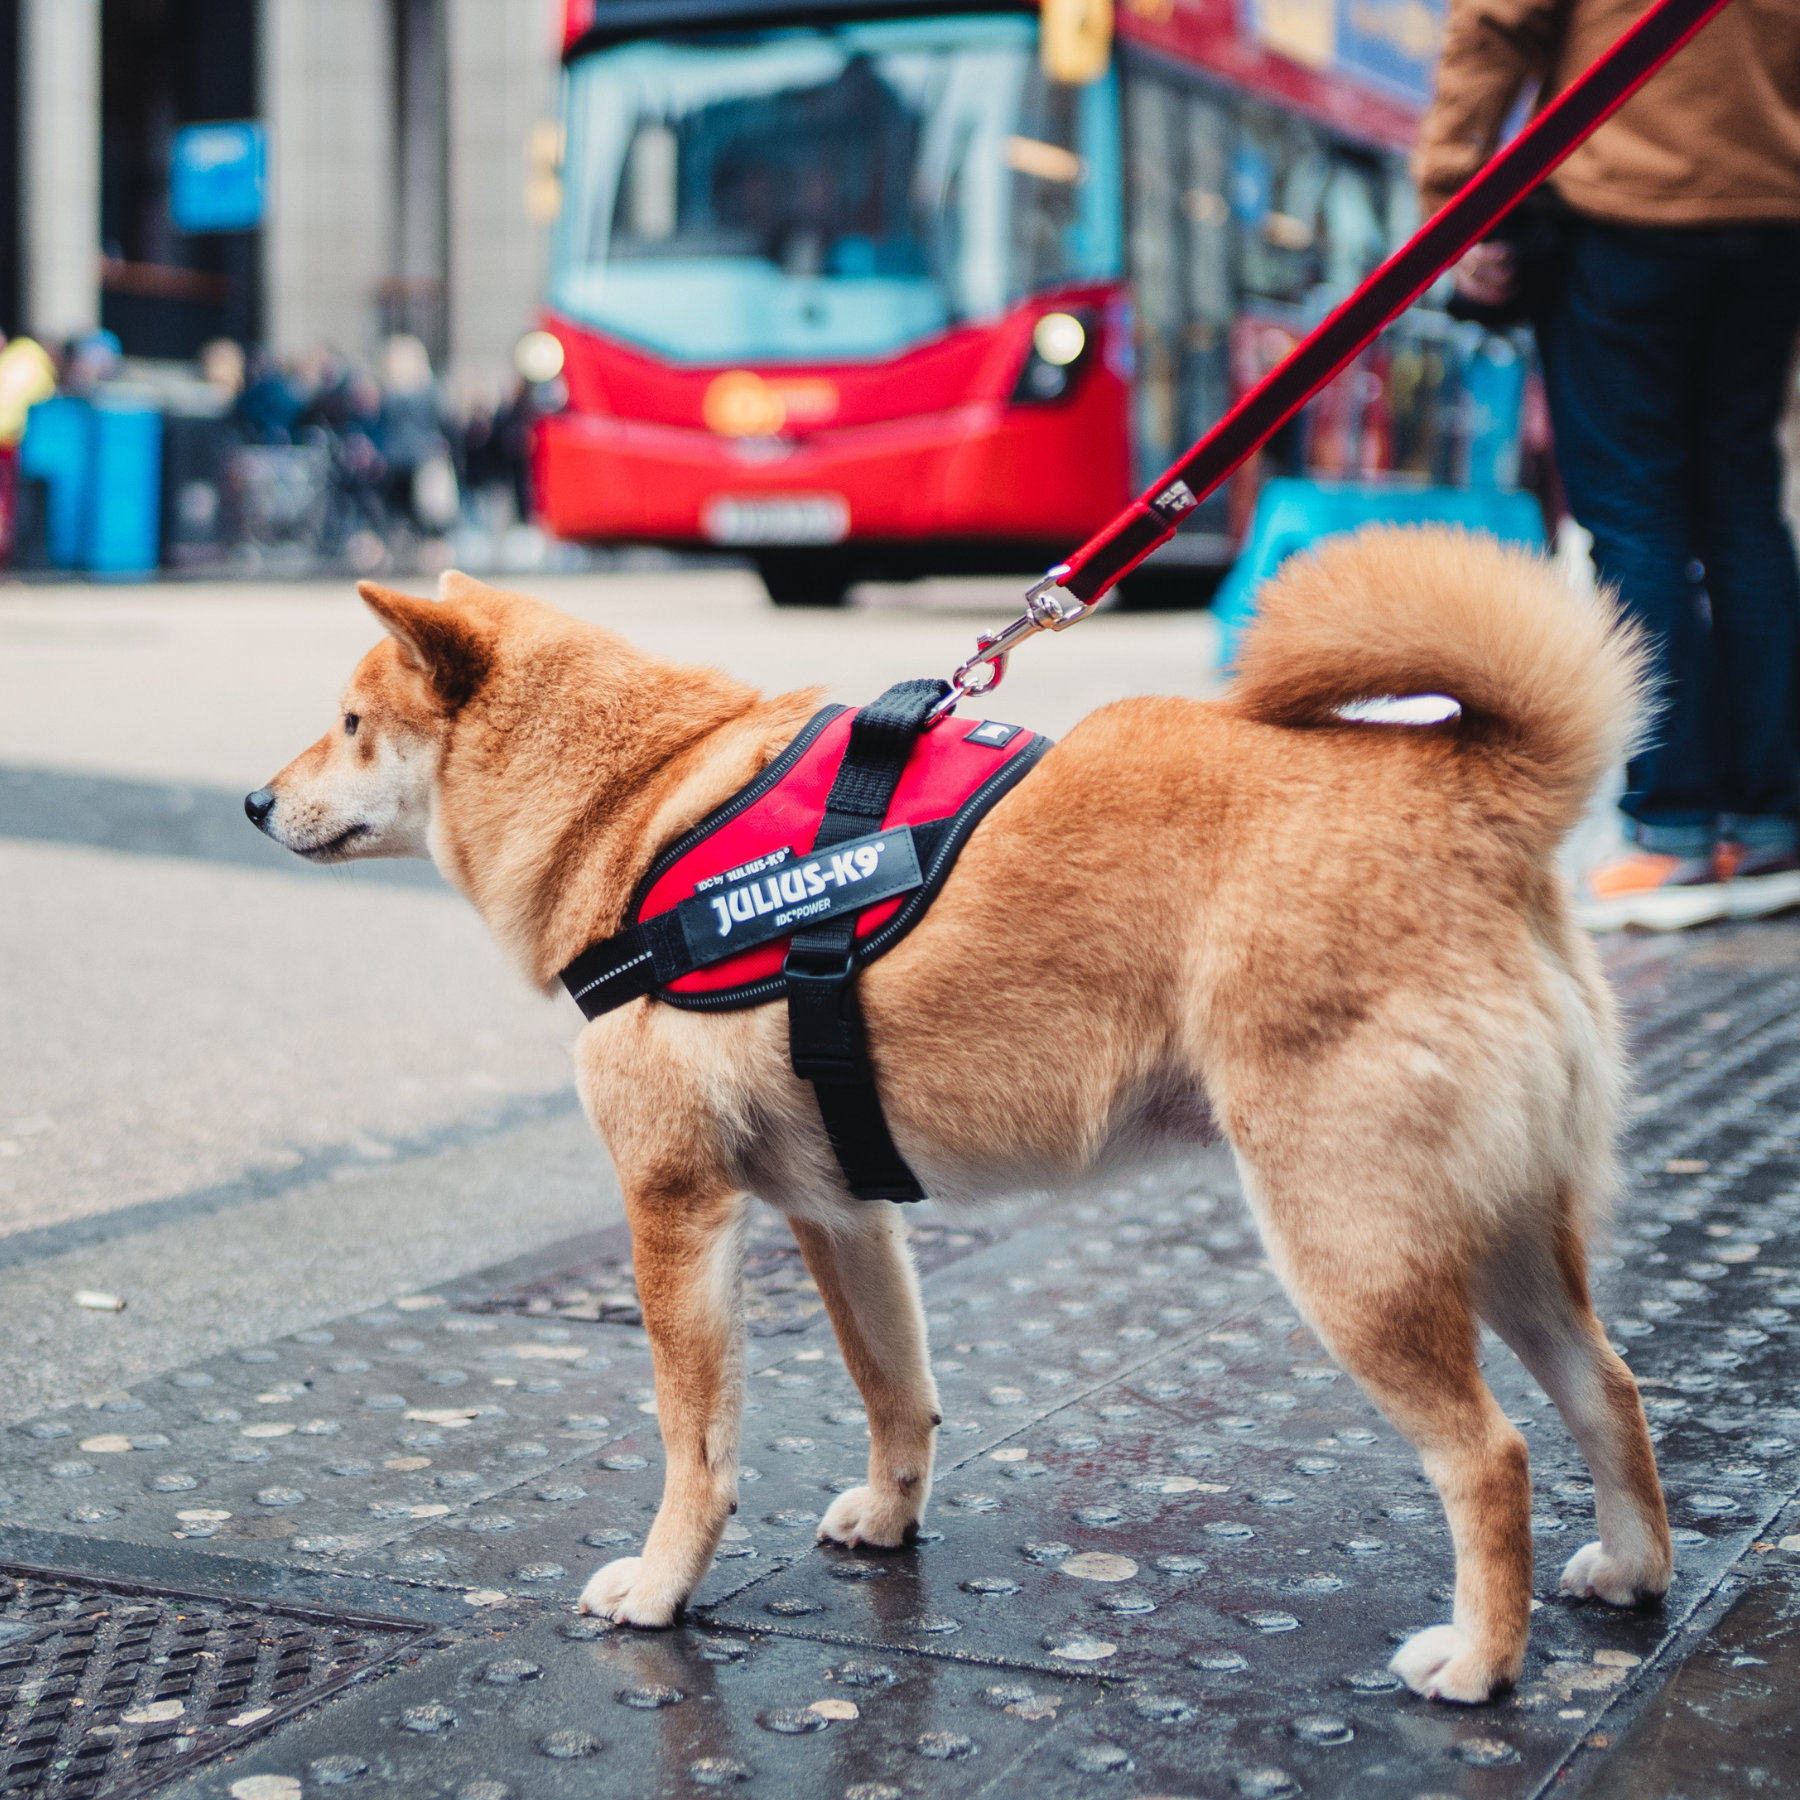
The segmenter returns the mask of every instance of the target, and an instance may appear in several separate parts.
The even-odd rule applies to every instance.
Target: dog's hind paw
[[[908,1498],[881,1496],[869,1487],[858,1487],[841,1494],[828,1509],[817,1532],[819,1542],[834,1541],[849,1547],[864,1545],[893,1548],[908,1542],[917,1533],[918,1511]]]
[[[1561,1578],[1561,1589],[1579,1598],[1597,1597],[1617,1607],[1631,1606],[1661,1598],[1670,1584],[1670,1570],[1661,1567],[1631,1568],[1621,1559],[1610,1555],[1598,1540],[1578,1548],[1567,1564]]]
[[[665,1628],[673,1624],[686,1595],[665,1580],[659,1581],[640,1556],[616,1559],[596,1572],[583,1589],[578,1605],[579,1612],[606,1617],[620,1624],[649,1628]]]
[[[1476,1658],[1464,1632],[1455,1625],[1439,1625],[1420,1631],[1406,1641],[1392,1659],[1388,1667],[1414,1691],[1428,1698],[1467,1704],[1485,1703],[1505,1681],[1489,1664]]]

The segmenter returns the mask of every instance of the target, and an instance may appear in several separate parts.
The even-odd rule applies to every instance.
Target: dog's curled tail
[[[1511,811],[1531,851],[1547,852],[1576,821],[1600,777],[1628,755],[1644,725],[1647,652],[1640,631],[1623,621],[1609,598],[1578,593],[1540,555],[1458,528],[1385,526],[1326,541],[1315,552],[1291,559],[1261,591],[1258,620],[1245,638],[1229,703],[1250,717],[1285,726],[1344,725],[1339,709],[1361,700],[1429,694],[1446,695],[1461,706],[1456,740],[1491,764],[1512,796]]]

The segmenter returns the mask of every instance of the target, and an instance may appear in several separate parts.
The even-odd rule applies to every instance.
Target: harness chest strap
[[[901,683],[846,721],[843,707],[824,708],[759,776],[661,854],[638,886],[621,932],[584,950],[561,974],[569,991],[590,1020],[646,994],[678,1006],[713,1011],[787,997],[791,1061],[797,1074],[812,1083],[828,1138],[852,1192],[861,1199],[915,1200],[925,1196],[886,1128],[856,992],[856,970],[892,946],[923,914],[977,823],[1049,747],[1048,740],[993,722],[938,730],[921,747],[918,737],[947,689],[940,681]],[[750,852],[736,867],[720,869],[721,858]],[[947,804],[948,815],[921,817]]]

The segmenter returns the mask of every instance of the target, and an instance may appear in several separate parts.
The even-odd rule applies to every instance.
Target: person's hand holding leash
[[[1506,243],[1490,240],[1475,244],[1454,264],[1453,277],[1457,293],[1468,301],[1485,306],[1501,306],[1513,297],[1517,282],[1517,265],[1512,248]]]

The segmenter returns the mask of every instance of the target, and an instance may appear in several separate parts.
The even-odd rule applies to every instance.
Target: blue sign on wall
[[[265,133],[262,124],[252,121],[229,121],[185,126],[174,132],[170,172],[171,213],[176,227],[188,234],[256,229],[263,221],[265,206]]]

